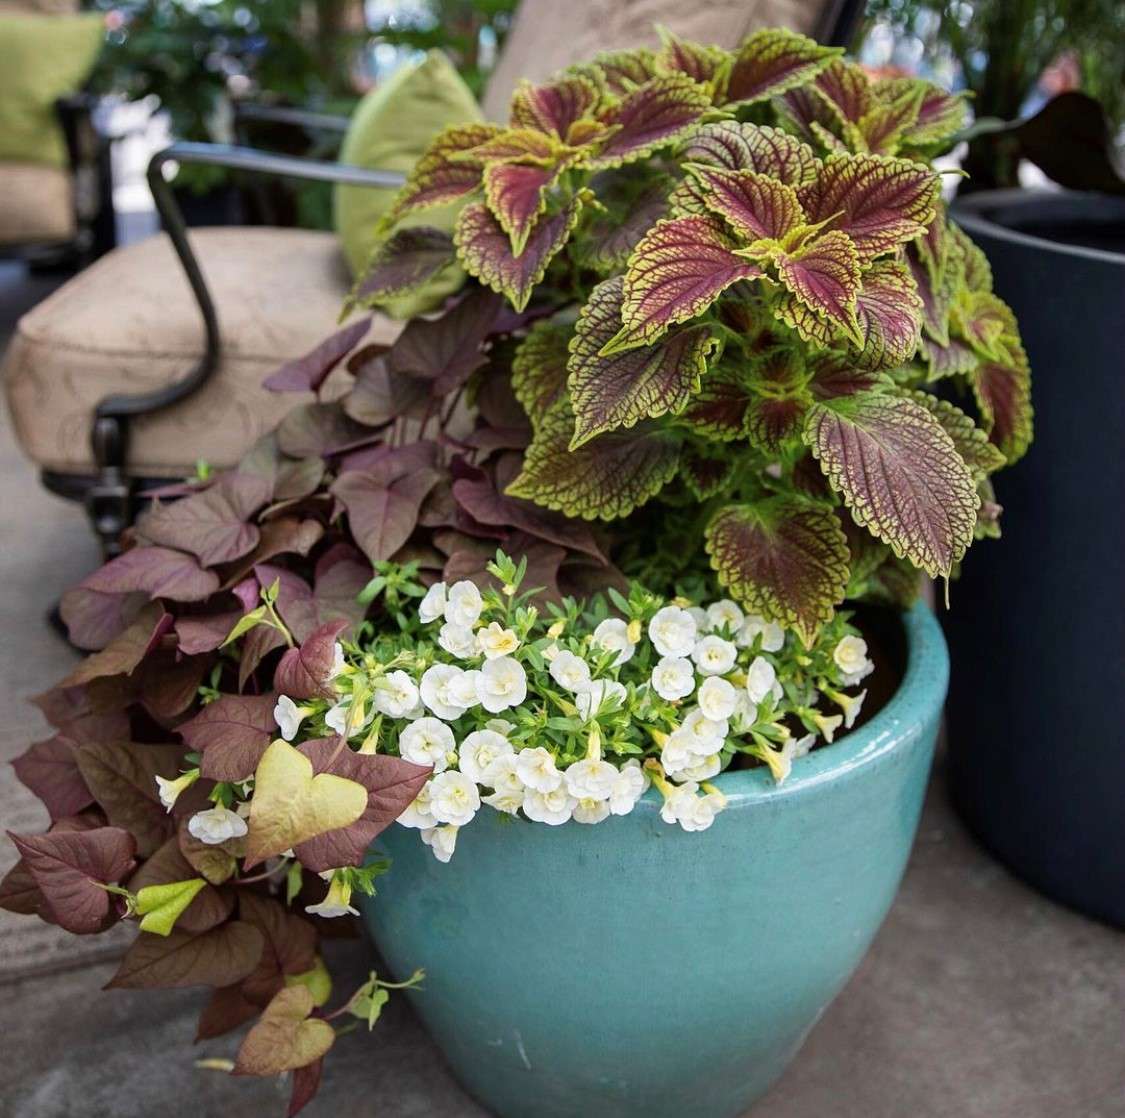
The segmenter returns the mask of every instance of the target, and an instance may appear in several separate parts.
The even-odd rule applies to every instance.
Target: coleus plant
[[[320,698],[341,640],[352,647],[398,622],[405,603],[436,580],[484,582],[497,547],[527,564],[525,582],[548,600],[641,582],[665,596],[706,575],[707,562],[747,611],[793,630],[807,646],[845,598],[912,598],[918,570],[949,576],[974,537],[999,531],[990,474],[1024,452],[1032,434],[1028,367],[1011,313],[993,293],[985,258],[945,216],[930,158],[949,147],[964,118],[962,102],[921,81],[871,81],[837,52],[785,31],[761,31],[730,53],[665,36],[661,49],[617,52],[515,93],[509,124],[456,127],[438,139],[403,188],[355,301],[370,304],[409,290],[458,258],[473,280],[438,316],[412,320],[390,348],[363,344],[369,321],[356,321],[268,378],[271,390],[314,392],[231,471],[166,487],[123,552],[63,598],[72,639],[93,654],[38,702],[56,732],[16,761],[17,772],[52,814],[48,834],[16,837],[22,858],[0,887],[0,904],[86,935],[131,917],[144,929],[112,982],[117,986],[212,986],[198,1034],[209,1039],[256,1019],[234,1066],[242,1074],[294,1071],[292,1113],[314,1093],[337,1013],[375,1020],[388,987],[375,976],[333,1011],[316,935],[332,889],[317,875],[337,869],[340,889],[372,890],[382,865],[367,858],[368,843],[412,801],[430,771],[396,756],[315,742],[277,749],[276,700]],[[260,812],[253,845],[236,833],[209,844],[188,830],[190,817],[241,803],[249,780]],[[395,232],[399,217],[459,198],[465,202],[453,237],[422,225]],[[272,858],[293,849],[280,882]]]

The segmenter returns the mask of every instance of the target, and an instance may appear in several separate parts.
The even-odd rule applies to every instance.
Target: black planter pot
[[[954,217],[987,254],[993,268],[996,292],[1014,308],[1032,367],[1036,438],[1025,459],[996,479],[1004,538],[975,546],[962,579],[952,585],[952,609],[943,616],[953,665],[948,714],[952,786],[955,805],[982,842],[1014,872],[1057,900],[1119,926],[1125,923],[1125,463],[1125,198],[1005,191],[976,194],[955,207]]]

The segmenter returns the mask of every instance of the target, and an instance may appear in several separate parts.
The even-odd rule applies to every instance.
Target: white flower
[[[515,765],[516,773],[524,785],[537,792],[546,793],[552,792],[563,786],[563,775],[556,767],[553,755],[543,747],[526,747],[517,754]]]
[[[371,702],[373,709],[393,719],[409,717],[411,713],[419,704],[420,698],[418,689],[411,677],[403,670],[395,670],[375,680]]]
[[[735,640],[740,647],[750,648],[760,636],[761,642],[759,647],[761,651],[772,652],[780,651],[784,645],[785,636],[784,631],[777,623],[765,621],[762,617],[755,615],[748,615],[740,628]]]
[[[757,656],[751,663],[747,671],[746,692],[751,702],[756,706],[764,700],[768,695],[772,695],[776,699],[781,697],[781,691],[774,666],[763,657]]]
[[[792,755],[794,759],[802,757],[808,754],[816,742],[816,735],[810,732],[794,742]]]
[[[505,790],[498,790],[484,797],[482,802],[497,810],[514,816],[523,805],[524,793],[522,786],[517,791]]]
[[[500,792],[516,793],[522,795],[524,784],[518,773],[515,752],[499,756],[490,763],[484,771],[482,783]]]
[[[837,645],[833,653],[833,658],[842,674],[843,686],[855,686],[874,669],[874,664],[868,657],[868,646],[862,638],[852,635],[845,635]]]
[[[459,659],[467,659],[478,655],[478,649],[475,635],[470,627],[447,622],[439,629],[438,643],[449,654]]]
[[[744,621],[744,615],[742,610],[734,601],[727,599],[721,599],[707,607],[708,628],[713,629],[727,629],[733,634],[737,633]]]
[[[485,662],[476,681],[477,694],[482,706],[491,713],[498,713],[522,703],[526,697],[527,689],[526,673],[522,665],[510,657],[502,657]]]
[[[188,823],[189,833],[198,840],[208,845],[218,845],[231,839],[246,836],[248,829],[246,821],[238,814],[221,806],[216,806],[210,809],[198,812],[191,817]]]
[[[520,645],[519,637],[510,629],[506,629],[497,621],[493,621],[491,625],[477,631],[477,646],[484,654],[485,660],[494,660],[499,656],[510,656]]]
[[[706,757],[721,750],[729,731],[729,724],[726,719],[718,720],[709,718],[698,706],[689,711],[679,729],[685,736],[690,750],[698,757]]]
[[[697,758],[692,758],[693,763],[682,769],[676,776],[679,781],[693,781],[700,782],[709,780],[719,773],[722,767],[721,756],[716,753],[701,760]]]
[[[421,829],[433,827],[436,822],[431,810],[431,780],[424,784],[415,799],[397,818],[397,822],[404,827]]]
[[[421,601],[418,608],[419,618],[424,624],[428,624],[443,616],[446,605],[446,584],[439,581],[430,587]]]
[[[686,611],[676,606],[666,606],[659,610],[649,622],[648,630],[649,638],[659,654],[663,657],[683,657],[690,654],[695,645],[698,631],[696,620]]]
[[[701,685],[696,697],[699,708],[708,719],[721,722],[730,718],[734,713],[737,705],[738,691],[730,682],[718,676],[709,676]]]
[[[630,758],[618,772],[608,801],[611,812],[615,815],[624,815],[630,813],[648,785],[648,778],[638,760]]]
[[[757,720],[757,712],[756,705],[752,704],[745,690],[740,690],[737,695],[736,707],[730,720],[735,735],[747,734]]]
[[[475,781],[463,772],[448,770],[433,778],[431,782],[431,813],[439,823],[462,826],[470,822],[480,807],[480,797]]]
[[[514,757],[514,750],[507,738],[492,730],[485,729],[472,732],[461,743],[458,752],[460,771],[477,783],[493,785],[491,781],[486,779],[486,774],[497,760],[503,757]]]
[[[715,635],[707,635],[697,642],[692,651],[692,657],[702,675],[725,675],[734,667],[737,656],[737,648],[733,643]]]
[[[842,723],[844,718],[840,715],[825,716],[814,710],[812,714],[812,719],[817,726],[820,733],[828,744],[833,742],[835,733]]]
[[[635,654],[636,644],[629,639],[627,622],[617,618],[607,618],[597,625],[592,635],[592,644],[606,651],[616,651],[618,655],[613,662],[614,666],[620,666],[628,662]]]
[[[435,773],[441,773],[448,767],[449,755],[455,749],[455,739],[452,731],[446,724],[435,718],[427,716],[417,719],[404,728],[399,735],[399,752],[404,759],[420,765],[432,765]]]
[[[333,647],[333,661],[328,674],[328,679],[333,679],[342,673],[347,666],[347,663],[343,647],[339,641],[335,641]]]
[[[667,797],[661,810],[661,817],[669,824],[678,823],[685,831],[692,832],[704,830],[711,826],[716,814],[725,806],[724,798],[714,792],[702,796],[698,795],[699,785],[693,781],[674,787]]]
[[[550,663],[549,672],[554,681],[570,692],[580,692],[589,685],[591,676],[589,665],[578,656],[568,650],[560,650]]]
[[[695,686],[694,670],[690,661],[683,657],[664,656],[653,669],[650,681],[652,687],[660,697],[668,701],[678,700],[691,694]]]
[[[850,730],[854,725],[860,713],[867,694],[866,689],[854,697],[840,694],[834,700],[841,709],[844,719],[844,728]]]
[[[660,761],[662,767],[668,776],[675,776],[694,764],[699,760],[692,748],[692,738],[682,728],[673,732],[665,739],[661,750]]]
[[[452,825],[446,825],[422,830],[420,836],[425,844],[430,847],[435,857],[439,862],[448,863],[454,854],[459,827]]]
[[[193,768],[172,781],[160,776],[155,776],[160,802],[168,813],[172,810],[180,794],[193,784],[200,776],[200,768]]]
[[[551,825],[560,825],[568,821],[572,816],[576,801],[569,793],[564,785],[561,784],[553,790],[548,792],[539,791],[530,787],[525,791],[522,807],[525,814],[530,820]]]
[[[692,618],[696,622],[697,633],[704,633],[710,630],[711,624],[710,619],[706,610],[699,606],[688,606],[685,610]]]
[[[564,777],[567,789],[571,795],[580,800],[586,799],[598,801],[608,800],[612,793],[618,774],[617,767],[606,761],[587,758],[574,763],[565,770]]]
[[[332,918],[348,915],[359,915],[358,911],[350,904],[351,894],[351,886],[344,881],[333,876],[331,880],[327,894],[322,902],[304,907],[307,913],[327,918]]]
[[[483,608],[483,602],[479,589],[470,580],[461,580],[447,590],[444,617],[447,623],[471,629],[477,622]]]
[[[573,806],[572,817],[576,822],[584,824],[596,824],[607,818],[610,813],[608,801],[591,798],[582,798]]]
[[[457,666],[445,664],[434,664],[423,673],[419,688],[422,701],[428,709],[440,718],[451,721],[461,717],[468,707],[458,701],[454,691],[454,683],[467,673]]]
[[[326,726],[338,735],[344,736],[347,727],[349,702],[339,701],[324,716]]]
[[[620,706],[627,697],[626,687],[618,682],[611,680],[592,680],[585,690],[575,695],[575,705],[580,717],[585,721],[592,720],[603,708],[607,708],[615,702]]]
[[[476,669],[462,671],[448,683],[448,694],[452,705],[468,709],[479,704],[479,698],[477,690],[477,682],[481,673]]]

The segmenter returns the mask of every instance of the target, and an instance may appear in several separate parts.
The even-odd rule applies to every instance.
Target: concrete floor
[[[752,1113],[759,1118],[1125,1118],[1125,935],[1063,910],[1020,885],[980,850],[949,811],[939,762],[910,865],[896,902],[865,963],[823,1018],[782,1080]],[[284,1114],[286,1090],[277,1083],[238,1079],[194,1068],[196,1056],[232,1056],[236,1042],[228,1038],[190,1049],[202,992],[99,992],[114,966],[89,955],[96,939],[76,940],[0,912],[0,1118],[140,1118],[163,1113],[222,1118],[232,1113]],[[41,621],[52,600],[96,560],[81,512],[41,492],[5,421],[0,428],[0,668],[0,760],[11,758],[42,730],[38,712],[20,701],[64,672],[73,655]],[[457,1087],[406,1005],[396,999],[372,1035],[357,1033],[342,1039],[330,1059],[324,1089],[305,1113],[314,1118],[344,1113],[385,1118],[466,1118],[486,1114]],[[0,807],[5,828],[38,827],[38,810],[5,766],[0,767]],[[331,944],[331,961],[344,972],[341,989],[368,968],[363,942]],[[6,318],[42,291],[22,286],[0,270],[0,347]],[[38,965],[55,969],[35,977],[12,977]],[[11,849],[3,843],[0,867],[10,863]]]

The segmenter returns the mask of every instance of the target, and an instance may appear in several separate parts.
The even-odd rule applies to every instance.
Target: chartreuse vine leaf
[[[202,877],[189,880],[146,886],[136,893],[136,913],[142,917],[139,925],[141,930],[163,936],[169,935],[178,919],[207,883]]]
[[[862,346],[863,336],[857,317],[857,301],[861,285],[859,260],[854,245],[844,233],[835,230],[820,236],[791,252],[778,252],[774,258],[779,280],[794,298],[778,305],[782,319],[807,340],[827,341],[835,330]]]
[[[680,455],[681,437],[652,423],[640,423],[633,430],[612,432],[598,436],[575,450],[569,449],[575,433],[575,419],[568,405],[562,403],[544,417],[526,453],[521,474],[505,489],[506,495],[524,498],[551,509],[587,519],[614,519],[625,516],[654,496],[675,475]]]
[[[863,262],[871,260],[922,234],[933,219],[939,199],[939,176],[924,165],[908,160],[868,154],[834,154],[828,156],[816,181],[800,189],[798,193],[810,222],[832,221],[832,227],[847,234]]]
[[[732,171],[745,170],[759,172],[792,187],[805,185],[816,178],[819,162],[814,151],[798,138],[773,127],[724,120],[701,125],[686,141],[679,155],[685,163],[703,164]]]
[[[734,244],[710,218],[692,216],[658,221],[633,250],[624,280],[624,296],[620,303],[621,329],[605,339],[600,352],[607,355],[657,339],[672,325],[695,317],[708,308],[723,291],[738,281],[756,278],[763,274],[760,268],[736,254]],[[599,335],[601,323],[606,320],[604,314],[599,314]]]
[[[286,986],[293,986],[300,985],[306,987],[312,996],[314,1005],[319,1007],[325,1004],[331,995],[332,985],[331,975],[322,956],[318,954],[311,969],[297,974],[284,974],[284,981]]]
[[[264,753],[255,773],[255,792],[252,800],[244,866],[248,868],[314,837],[352,824],[365,812],[368,800],[367,789],[361,784],[327,772],[314,777],[312,764],[308,758],[279,738]]]
[[[824,47],[804,35],[782,29],[762,29],[752,34],[744,41],[733,62],[727,84],[725,101],[728,105],[752,103],[774,97],[809,81],[842,52],[842,48]]]
[[[574,450],[602,432],[635,425],[639,420],[682,411],[699,387],[714,340],[707,326],[688,327],[667,335],[655,345],[645,345],[603,357],[602,352],[615,335],[622,316],[623,278],[617,276],[596,286],[578,318],[568,361],[570,400],[576,424],[570,448]]]
[[[976,426],[971,417],[950,402],[921,391],[911,391],[908,397],[928,409],[952,440],[958,453],[979,482],[988,474],[1002,467],[1006,460],[1004,453],[989,441],[987,433]]]
[[[907,264],[895,259],[885,259],[874,262],[862,275],[862,287],[857,297],[856,314],[863,340],[859,357],[861,363],[870,368],[892,368],[902,365],[914,356],[920,342],[923,304]]]
[[[948,576],[972,542],[979,501],[972,472],[960,456],[950,436],[929,410],[906,398],[863,392],[822,401],[811,407],[803,435],[835,491],[841,494],[854,519],[890,546],[898,557],[907,559],[933,576]]]
[[[304,985],[285,986],[274,996],[258,1021],[249,1031],[239,1050],[234,1069],[236,1075],[270,1076],[304,1067],[320,1059],[331,1047],[335,1039],[335,1030],[326,1020],[309,1017],[315,1007],[312,992]]]
[[[730,171],[725,169],[693,166],[688,168],[702,187],[704,204],[727,221],[739,237],[746,241],[777,240],[804,224],[805,216],[795,189],[766,174],[748,170]]]
[[[706,528],[706,549],[721,584],[751,611],[795,629],[806,644],[810,644],[820,624],[832,618],[834,606],[843,600],[848,577],[849,555],[847,540],[832,507],[794,496],[772,496],[751,504],[733,505],[721,510]]]
[[[459,217],[454,236],[461,261],[467,271],[496,292],[505,295],[518,312],[525,308],[535,287],[542,279],[551,260],[567,241],[576,224],[587,194],[581,191],[557,213],[544,213],[536,221],[521,254],[513,254],[508,235],[484,203],[467,204]]]
[[[566,393],[568,371],[569,343],[574,331],[570,326],[541,319],[534,324],[514,355],[512,363],[512,389],[534,427],[538,426],[541,419]]]

